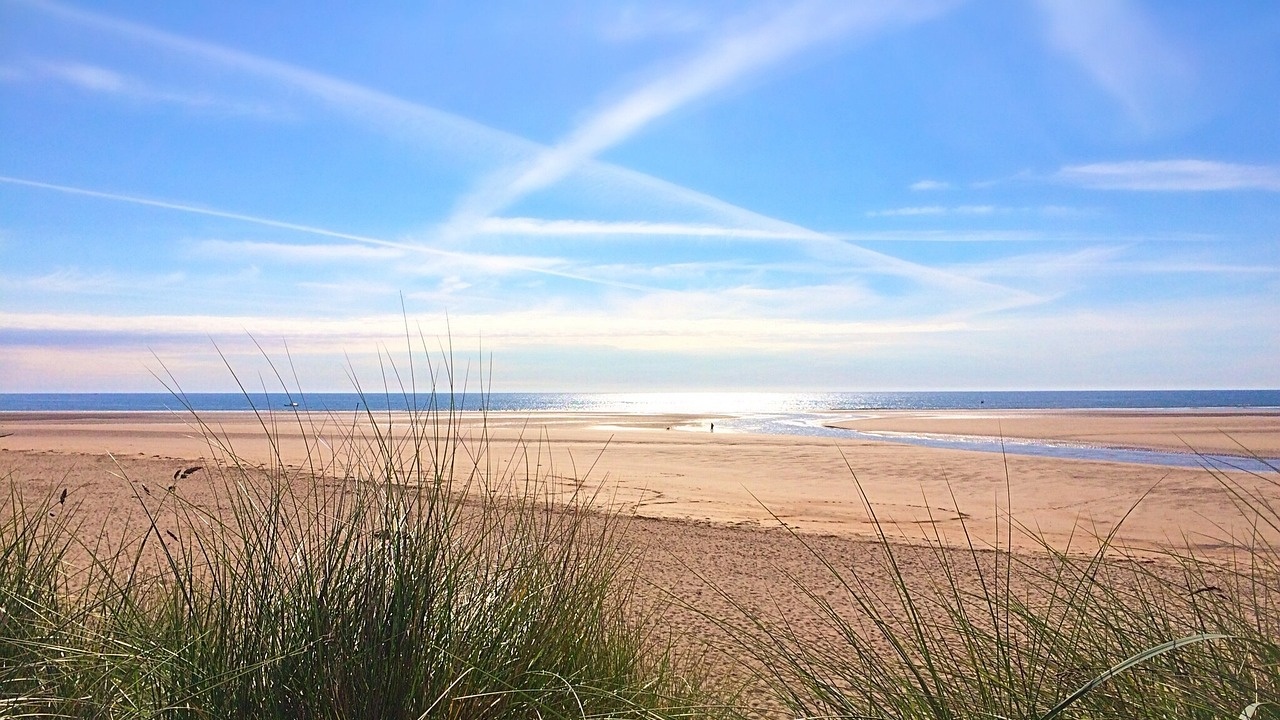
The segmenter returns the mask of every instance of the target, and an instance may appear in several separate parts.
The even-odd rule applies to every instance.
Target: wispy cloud
[[[49,0],[11,0],[31,7],[60,20],[96,29],[189,58],[250,74],[306,94],[338,112],[395,136],[448,149],[460,155],[484,156],[506,162],[536,152],[540,146],[518,136],[503,132],[457,115],[395,97],[378,91],[289,64],[171,33],[145,25],[77,8]]]
[[[1074,279],[1086,274],[1094,275],[1124,255],[1124,249],[1112,246],[1093,246],[1062,252],[1049,252],[1025,254],[976,263],[970,263],[954,266],[953,270],[975,277],[990,279],[1033,279],[1037,281]]]
[[[686,35],[705,29],[710,21],[707,13],[697,6],[656,2],[627,3],[619,7],[603,6],[606,14],[597,27],[602,38],[611,42],[632,42],[651,39],[657,37]]]
[[[1088,2],[1073,0],[1036,0],[1046,17],[1048,36],[1053,45],[1071,57],[1142,126],[1169,121],[1167,115],[1182,104],[1182,100],[1194,78],[1193,67],[1171,40],[1163,36],[1140,8],[1130,0],[1095,0]]]
[[[48,77],[88,92],[122,97],[141,102],[179,105],[190,109],[260,117],[277,117],[284,114],[280,110],[261,103],[250,103],[232,100],[209,93],[194,93],[156,88],[141,80],[101,66],[77,62],[57,61],[33,62],[33,71],[22,76],[28,78]]]
[[[927,179],[923,179],[910,185],[910,189],[914,191],[936,191],[949,189],[951,186],[949,182]]]
[[[908,279],[928,287],[945,289],[965,296],[961,305],[1000,309],[1042,302],[1043,298],[1025,291],[996,284],[965,274],[919,264],[862,247],[856,242],[1020,242],[1045,238],[1025,232],[1002,231],[923,231],[911,233],[821,233],[795,226],[776,224],[766,231],[703,225],[631,222],[606,222],[525,218],[488,218],[479,226],[484,233],[574,238],[630,237],[682,238],[734,238],[757,242],[795,242],[805,244],[811,252],[786,262],[716,263],[699,262],[652,265],[595,265],[580,271],[593,277],[687,277],[723,273],[739,276],[758,275],[764,272],[854,276],[877,275]]]
[[[560,308],[564,321],[544,307],[509,313],[453,315],[447,326],[443,320],[425,320],[421,331],[428,337],[452,337],[457,346],[467,348],[473,332],[483,329],[485,351],[502,351],[502,377],[511,389],[562,389],[567,381],[576,389],[600,389],[599,382],[637,389],[628,364],[585,385],[573,361],[567,373],[522,359],[521,348],[572,359],[610,349],[676,353],[687,358],[702,350],[712,357],[701,360],[711,373],[697,385],[702,390],[723,368],[706,364],[747,352],[763,362],[752,367],[778,384],[780,370],[796,366],[775,364],[788,351],[804,352],[801,372],[786,376],[800,384],[822,366],[821,383],[848,383],[857,387],[1010,388],[1046,386],[1083,389],[1149,387],[1153,376],[1165,387],[1215,387],[1225,382],[1219,369],[1224,352],[1236,359],[1229,382],[1265,388],[1274,376],[1274,355],[1259,351],[1260,338],[1275,337],[1280,328],[1272,293],[1218,299],[1192,298],[1021,312],[971,320],[928,317],[899,321],[826,322],[809,320],[653,316],[619,322],[613,309]],[[5,387],[55,391],[152,390],[144,369],[156,366],[149,346],[174,375],[204,384],[186,390],[224,390],[225,358],[243,375],[255,368],[270,372],[247,330],[270,350],[285,338],[309,390],[350,390],[352,377],[378,377],[377,349],[403,347],[404,317],[392,313],[326,321],[301,316],[275,318],[160,315],[132,318],[98,314],[0,314],[0,366],[6,367]],[[647,387],[680,384],[689,369],[683,364],[674,373],[655,366]],[[348,363],[339,371],[326,358],[333,352],[346,353]],[[224,358],[213,352],[208,338],[214,338]]]
[[[69,63],[42,63],[42,68],[46,74],[56,77],[78,87],[89,90],[108,93],[121,93],[126,92],[132,83],[126,80],[123,75],[114,71],[92,65]]]
[[[582,220],[554,220],[524,217],[490,217],[481,221],[475,230],[479,234],[490,234],[569,237],[582,236],[600,237],[609,236],[657,236],[686,238],[695,237],[731,238],[765,240],[820,240],[825,238],[821,233],[804,230],[745,228],[698,224],[628,221],[613,222]]]
[[[321,263],[363,261],[386,261],[405,257],[407,251],[390,247],[375,247],[359,244],[298,244],[250,241],[231,241],[213,239],[196,242],[193,249],[197,254],[222,258],[246,259],[250,258],[265,259],[277,262],[298,263]]]
[[[1042,242],[1062,238],[1048,235],[1041,232],[1021,230],[973,230],[953,229],[939,230],[928,230],[856,232],[831,233],[832,237],[859,243],[1009,243]]]
[[[138,335],[191,336],[243,336],[247,333],[274,336],[344,336],[353,338],[403,335],[403,318],[399,319],[397,328],[393,316],[328,319],[292,317],[190,315],[117,315],[86,313],[10,313],[0,320],[0,327],[9,330],[110,333]]]
[[[87,271],[74,267],[64,267],[48,272],[31,276],[10,276],[0,275],[0,288],[25,293],[47,293],[62,296],[74,294],[79,295],[113,295],[117,296],[136,294],[140,285],[155,288],[170,288],[182,282],[185,277],[180,273],[153,275],[142,278],[135,276],[124,276],[108,271]]]
[[[1046,384],[1044,378],[1052,378],[1050,387],[1065,389],[1128,389],[1139,387],[1196,388],[1201,387],[1270,387],[1274,381],[1274,356],[1264,339],[1280,333],[1280,315],[1274,314],[1274,296],[1256,293],[1237,297],[1210,299],[1202,297],[1135,301],[1017,313],[984,319],[970,325],[966,331],[942,339],[951,346],[935,348],[938,357],[947,357],[947,366],[936,365],[938,373],[950,373],[955,365],[971,364],[970,371],[985,369],[984,379],[973,386],[1015,389]],[[976,338],[981,338],[983,352],[971,354],[964,350]],[[1223,357],[1231,357],[1230,374],[1222,374]]]
[[[558,231],[642,231],[654,235],[692,230],[704,236],[719,237],[711,227],[732,229],[733,237],[801,242],[812,259],[850,271],[902,278],[963,297],[963,306],[994,311],[1043,301],[1033,293],[989,283],[863,248],[843,239],[763,215],[682,186],[596,160],[593,154],[628,137],[656,118],[815,43],[877,31],[891,25],[916,21],[938,11],[940,4],[895,6],[873,4],[849,6],[806,4],[775,17],[779,25],[760,24],[725,37],[676,71],[659,77],[588,120],[557,147],[547,148],[474,122],[303,69],[131,23],[38,0],[24,0],[56,16],[201,60],[277,82],[319,99],[340,112],[368,122],[369,126],[428,141],[465,156],[473,151],[491,157],[533,157],[530,165],[514,164],[503,179],[517,181],[498,188],[498,197],[513,199],[573,172],[629,197],[649,197],[669,208],[692,208],[726,222],[699,224],[659,223],[648,227],[595,225],[559,226]],[[394,241],[196,206],[0,177],[7,182],[218,217],[447,259],[457,266],[488,273],[529,272],[643,292],[649,289],[623,278],[567,271],[568,266],[551,260],[479,255],[448,250],[419,241]],[[466,231],[475,232],[501,203],[480,203],[484,212],[467,219]],[[523,230],[537,233],[551,228],[523,221]],[[504,231],[503,217],[487,228]]]
[[[606,149],[617,145],[659,118],[747,76],[817,44],[860,32],[867,33],[893,24],[917,21],[938,12],[939,5],[927,3],[901,5],[872,3],[852,5],[845,3],[804,2],[754,22],[747,28],[718,37],[696,56],[645,84],[587,118],[567,138],[528,161],[499,171],[470,195],[461,200],[452,218],[445,225],[446,232],[472,233],[476,225],[522,197],[556,183]]]
[[[622,323],[613,311],[559,308],[554,312],[538,308],[511,312],[451,316],[450,326],[484,328],[487,346],[502,347],[555,344],[562,347],[597,346],[651,350],[806,348],[841,345],[852,340],[954,331],[965,326],[957,320],[827,321],[788,318],[698,317],[655,312],[628,317]],[[10,313],[0,318],[0,330],[66,334],[85,333],[157,338],[211,338],[243,343],[249,336],[264,338],[289,337],[291,352],[332,352],[335,348],[403,343],[404,317],[392,314],[342,318],[187,315],[123,315],[36,313]]]
[[[5,176],[0,176],[0,183],[4,183],[163,209],[227,219],[268,227],[362,243],[373,246],[446,258],[477,271],[492,273],[526,272],[557,277],[595,284],[634,289],[646,289],[639,286],[583,276],[549,267],[520,262],[504,256],[478,254],[442,249],[418,243],[392,241],[301,224],[185,204],[93,190]]]
[[[901,234],[869,233],[823,232],[765,215],[689,188],[625,168],[594,161],[586,168],[590,180],[621,186],[639,196],[656,196],[673,206],[705,209],[736,227],[755,227],[784,236],[794,236],[810,257],[833,267],[900,278],[928,287],[948,288],[968,300],[976,298],[994,298],[993,307],[1040,301],[1020,290],[982,282],[861,246],[857,243],[867,241],[904,240]],[[975,239],[973,233],[961,233]],[[920,239],[924,234],[911,234]],[[986,239],[990,234],[980,233]]]
[[[947,208],[940,206],[913,206],[874,211],[869,211],[865,214],[869,217],[891,217],[914,216],[938,216],[947,213]]]
[[[958,283],[965,287],[968,282],[910,262],[854,246],[794,224],[772,218],[652,176],[592,159],[591,152],[625,137],[656,117],[705,93],[723,87],[744,74],[822,40],[856,35],[929,18],[948,7],[946,2],[900,4],[803,4],[777,15],[778,27],[763,23],[725,37],[684,66],[652,82],[587,121],[562,145],[551,148],[461,117],[291,65],[46,0],[17,0],[55,17],[279,83],[321,100],[337,111],[400,136],[442,147],[463,156],[534,158],[533,165],[558,172],[528,175],[534,168],[514,164],[503,178],[523,175],[548,181],[578,165],[595,182],[618,188],[620,193],[652,197],[673,207],[695,208],[732,221],[735,226],[813,238],[812,245],[849,260],[865,263],[868,268],[931,283]],[[402,244],[312,228],[327,236],[398,247]],[[462,224],[469,233],[502,204],[487,203],[492,209],[469,218]],[[514,198],[520,193],[498,186],[498,196]],[[171,208],[204,213],[195,207]],[[292,224],[268,221],[279,228]],[[751,47],[757,39],[764,47]]]
[[[688,63],[646,85],[583,123],[564,143],[550,148],[471,120],[295,66],[46,0],[16,0],[65,21],[87,26],[195,59],[269,80],[318,99],[336,111],[400,137],[442,148],[463,157],[532,158],[528,164],[516,164],[461,204],[477,212],[455,212],[453,226],[470,233],[508,201],[577,169],[591,182],[632,198],[645,197],[673,208],[694,209],[724,219],[733,226],[806,238],[811,252],[830,261],[861,263],[864,269],[964,291],[1021,296],[1017,291],[983,284],[881,253],[737,206],[701,192],[590,157],[593,153],[625,138],[659,116],[813,44],[839,37],[848,38],[930,18],[946,9],[951,3],[805,3],[776,15],[777,26],[762,22],[722,38]],[[511,267],[509,263],[434,248],[417,243],[399,243],[269,219],[17,180],[35,186],[235,219],[341,239],[455,257],[460,260],[544,273],[589,282],[602,281],[553,270]],[[630,287],[627,283],[602,283]]]
[[[1059,181],[1094,189],[1144,191],[1206,191],[1251,190],[1280,191],[1280,166],[1247,165],[1192,159],[1178,160],[1110,162],[1068,166],[1061,169],[1053,177]]]
[[[1096,280],[1105,277],[1121,277],[1131,279],[1145,275],[1246,276],[1259,277],[1280,274],[1280,268],[1274,265],[1230,263],[1191,254],[1172,254],[1162,248],[1159,258],[1146,256],[1127,246],[1092,246],[1069,251],[1024,254],[987,261],[952,266],[952,270],[975,277],[994,279],[1057,281]]]
[[[999,212],[1008,212],[1010,209],[987,205],[961,205],[952,207],[936,206],[913,206],[866,212],[867,217],[900,217],[923,216],[959,215],[990,215]]]

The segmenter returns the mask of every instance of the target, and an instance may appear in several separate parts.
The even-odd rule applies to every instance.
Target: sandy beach
[[[1230,496],[1210,473],[1200,469],[1070,460],[919,447],[890,442],[676,430],[669,427],[707,427],[707,419],[682,416],[498,413],[458,420],[467,453],[477,453],[487,437],[486,467],[491,476],[531,474],[555,479],[561,493],[591,493],[608,505],[640,517],[765,529],[784,524],[802,533],[857,539],[871,536],[870,518],[860,491],[871,501],[876,517],[909,539],[936,532],[952,538],[965,520],[970,535],[994,544],[997,522],[1011,507],[1013,519],[1060,546],[1084,532],[1107,533],[1132,508],[1118,536],[1132,546],[1188,542],[1205,551],[1223,546],[1224,535],[1244,530]],[[211,462],[217,450],[207,438],[215,437],[242,458],[266,464],[277,450],[283,463],[301,466],[307,459],[346,454],[344,444],[368,442],[368,420],[276,413],[259,418],[243,413],[206,413],[202,429],[191,417],[164,413],[5,413],[0,422],[0,470],[27,492],[66,487],[83,494],[89,508],[120,508],[134,491],[116,475],[164,488],[177,467]],[[879,413],[837,423],[853,429],[886,432],[988,435],[1121,446],[1230,452],[1244,447],[1264,455],[1280,455],[1280,414],[1268,412],[1148,413],[1051,412],[989,413]],[[405,417],[381,418],[398,434],[409,428]],[[198,492],[198,483],[184,483],[183,492]]]
[[[1230,551],[1232,534],[1244,534],[1248,526],[1218,479],[1205,470],[1058,459],[919,447],[888,442],[668,429],[706,427],[714,419],[685,416],[548,414],[468,416],[457,422],[459,464],[478,462],[492,478],[542,477],[554,493],[594,497],[596,503],[631,515],[625,538],[639,555],[640,601],[645,607],[667,606],[664,626],[685,638],[715,639],[718,631],[706,616],[730,617],[738,611],[725,597],[762,611],[795,613],[786,620],[800,633],[824,633],[822,620],[798,597],[794,577],[819,595],[836,596],[840,589],[799,538],[841,568],[875,571],[875,529],[862,492],[878,519],[901,547],[904,572],[922,580],[932,573],[928,552],[910,547],[927,538],[962,545],[967,534],[979,548],[1008,547],[1007,518],[1029,530],[1011,534],[1015,550],[1031,551],[1041,539],[1073,552],[1086,553],[1128,513],[1117,539],[1136,548],[1187,544],[1208,555]],[[154,413],[5,413],[0,418],[0,474],[28,496],[68,492],[68,506],[78,507],[87,526],[117,539],[138,531],[140,499],[174,493],[197,505],[212,503],[211,472],[230,446],[242,461],[303,467],[310,458],[333,483],[360,472],[332,459],[360,453],[360,444],[373,441],[368,421],[283,412],[259,418],[243,413],[204,413],[202,427],[189,416]],[[881,413],[840,422],[854,429],[893,432],[996,435],[1132,447],[1175,448],[1187,441],[1199,450],[1230,451],[1237,442],[1265,454],[1280,448],[1280,414],[1240,413]],[[404,439],[409,426],[404,417],[391,417],[392,437]],[[418,425],[428,444],[447,428]],[[1231,478],[1251,488],[1266,481],[1235,472]],[[178,479],[181,470],[203,468]]]

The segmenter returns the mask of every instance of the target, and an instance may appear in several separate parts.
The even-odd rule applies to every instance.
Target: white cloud
[[[432,256],[439,259],[420,269],[427,274],[456,273],[462,268],[494,275],[530,273],[634,291],[648,292],[655,288],[624,279],[613,279],[603,275],[565,269],[568,265],[557,259],[478,254],[444,250],[414,242],[397,242],[294,223],[195,206],[0,176],[0,182],[177,211],[223,218],[285,230],[366,244],[374,247]],[[870,250],[819,234],[821,246],[826,252],[817,259],[852,272],[862,272],[908,278],[932,287],[948,289],[963,296],[968,305],[983,305],[992,311],[1042,301],[1036,295],[915,263]],[[397,269],[413,272],[413,266],[400,262]]]
[[[910,189],[914,191],[932,191],[945,190],[951,187],[950,183],[943,181],[939,181],[928,179],[923,179],[910,185]]]
[[[866,212],[867,217],[899,217],[922,216],[935,216],[947,214],[947,208],[940,206],[913,206]]]
[[[660,196],[669,205],[705,209],[726,220],[733,227],[757,227],[780,236],[791,235],[804,244],[809,255],[819,261],[844,268],[856,266],[862,271],[904,278],[928,286],[948,287],[963,292],[968,296],[977,293],[1020,297],[1019,291],[989,285],[975,286],[971,280],[854,244],[867,236],[862,234],[820,232],[758,213],[726,202],[718,198],[644,174],[617,166],[594,162],[586,168],[587,180],[626,188],[629,193]],[[883,240],[880,235],[872,235],[871,240]]]
[[[552,164],[565,171],[576,168],[593,187],[613,188],[620,196],[650,198],[670,208],[694,209],[724,219],[721,224],[811,238],[809,249],[823,259],[862,263],[867,270],[960,289],[1016,296],[1018,291],[982,285],[844,241],[734,205],[692,189],[582,155],[584,137],[590,145],[601,139],[621,140],[620,129],[638,130],[640,117],[623,111],[624,106],[637,110],[667,110],[730,82],[739,74],[799,49],[801,44],[923,20],[945,9],[948,2],[831,4],[804,3],[780,14],[777,29],[765,23],[728,37],[682,68],[689,77],[676,72],[650,83],[620,103],[589,119],[560,147],[550,148],[474,121],[298,67],[45,0],[21,0],[53,16],[231,70],[244,72],[316,98],[339,112],[400,137],[446,149],[462,158],[519,158],[558,158],[574,162]],[[262,218],[1,177],[0,182],[10,182],[246,221],[281,228],[466,260],[469,256],[411,242],[398,243]],[[476,224],[497,210],[496,206],[473,216],[455,215],[455,226],[474,233]],[[507,270],[522,269],[589,282],[601,281],[545,268],[520,268],[507,264]],[[513,164],[500,180],[510,181],[529,167]],[[516,197],[500,185],[495,186],[499,196]],[[761,39],[762,49],[747,47],[753,38]],[[481,266],[493,262],[474,257]],[[603,283],[640,289],[624,283]]]
[[[155,29],[38,0],[31,0],[36,6],[57,17],[119,35],[227,69],[243,71],[315,97],[339,111],[396,134],[431,143],[463,156],[531,157],[555,160],[542,168],[556,170],[516,189],[523,193],[572,171],[597,187],[615,188],[621,196],[651,198],[669,208],[695,209],[718,220],[704,225],[676,223],[648,226],[559,226],[562,231],[643,230],[654,234],[695,229],[706,236],[719,237],[717,228],[732,228],[737,237],[803,242],[812,258],[831,267],[902,278],[930,287],[964,295],[967,303],[992,308],[1014,307],[1040,301],[1026,292],[968,278],[853,245],[847,241],[754,212],[657,178],[595,160],[592,153],[627,136],[662,114],[733,82],[738,76],[775,61],[812,43],[918,20],[936,11],[939,5],[892,6],[870,3],[856,6],[804,4],[781,13],[778,26],[763,24],[726,37],[676,72],[660,77],[588,120],[560,146],[551,149],[459,117],[289,65],[170,34]],[[490,256],[443,250],[432,245],[409,240],[397,242],[299,224],[193,206],[2,177],[5,182],[236,220],[439,258],[450,274],[462,268],[491,273],[529,272],[636,291],[651,290],[635,283],[564,271],[566,265],[555,259]],[[526,222],[525,229],[538,233],[550,229]],[[531,166],[512,165],[517,175]],[[470,219],[482,222],[489,212]]]
[[[1073,294],[1077,297],[1089,295],[1089,288],[1114,288],[1116,283],[1123,283],[1136,289],[1151,283],[1150,276],[1180,275],[1261,281],[1280,274],[1280,267],[1270,264],[1242,264],[1210,259],[1194,254],[1174,253],[1162,246],[1158,256],[1143,255],[1138,247],[1092,246],[1069,251],[1033,253],[1004,257],[987,261],[953,265],[950,270],[975,278],[1033,283],[1040,293]]]
[[[1079,216],[1091,214],[1092,211],[1084,209],[1060,205],[1046,205],[1037,208],[1038,213],[1051,217],[1064,217]]]
[[[1056,239],[1039,232],[1027,231],[973,230],[950,229],[940,230],[885,231],[873,232],[832,233],[831,236],[853,242],[876,243],[979,243],[1040,242]]]
[[[1006,212],[1010,209],[987,205],[962,205],[953,207],[935,206],[913,206],[866,212],[867,217],[902,217],[925,216],[958,215],[989,215],[998,212]]]
[[[221,258],[242,259],[252,257],[287,263],[305,263],[310,262],[323,263],[357,261],[384,261],[404,258],[406,251],[396,248],[371,246],[359,244],[299,244],[247,241],[229,241],[213,239],[200,241],[193,247],[197,253]]]
[[[172,104],[194,109],[257,117],[279,117],[282,113],[268,105],[234,101],[206,93],[202,94],[155,88],[140,80],[103,67],[77,62],[41,62],[34,65],[35,73],[26,77],[42,76],[51,78],[89,92],[122,97],[141,102]]]
[[[344,336],[354,338],[403,334],[403,318],[397,316],[361,317],[342,319],[321,319],[300,317],[230,316],[198,315],[104,315],[88,313],[7,313],[0,321],[0,329],[46,332],[84,332],[182,336],[242,336],[247,333],[289,337],[328,336]]]
[[[126,284],[121,278],[109,273],[87,273],[75,268],[63,268],[39,275],[17,278],[0,276],[0,287],[28,292],[67,294],[104,294],[118,292],[126,288]]]
[[[1175,384],[1190,381],[1189,370],[1202,383],[1275,381],[1274,363],[1260,365],[1251,376],[1221,376],[1220,354],[1228,349],[1243,363],[1274,354],[1274,341],[1279,330],[1270,294],[1214,299],[1168,299],[1101,307],[1030,309],[986,318],[924,313],[878,318],[821,317],[780,311],[766,316],[726,312],[736,307],[786,304],[800,310],[832,290],[818,287],[781,290],[738,288],[731,295],[668,293],[607,306],[585,307],[559,302],[501,312],[454,313],[421,322],[423,336],[465,338],[482,329],[486,351],[501,351],[509,364],[526,348],[553,348],[566,355],[599,347],[652,353],[735,352],[795,353],[793,360],[812,359],[815,352],[856,361],[859,352],[883,347],[906,357],[927,357],[926,366],[950,378],[988,386],[1005,382],[1060,386],[1097,381],[1100,367],[1114,386],[1141,386],[1158,377]],[[398,312],[341,318],[186,315],[119,316],[95,314],[5,313],[0,319],[0,333],[9,337],[0,354],[38,342],[45,361],[63,351],[76,352],[85,344],[74,335],[87,334],[114,348],[128,348],[145,362],[145,347],[188,359],[210,354],[210,338],[229,354],[256,355],[250,335],[269,346],[286,339],[293,359],[345,353],[359,358],[387,347],[404,346],[404,319]],[[1188,363],[1192,355],[1208,361]]]
[[[448,336],[448,328],[483,328],[486,346],[494,348],[551,345],[562,347],[602,346],[638,350],[769,350],[813,348],[887,337],[956,331],[965,325],[958,320],[821,321],[801,318],[701,317],[688,312],[675,314],[652,312],[652,303],[635,305],[649,310],[619,319],[616,308],[600,309],[540,308],[489,314],[451,314],[446,325],[434,322],[423,328],[426,335]],[[178,315],[119,316],[90,314],[10,313],[0,318],[0,330],[69,333],[116,334],[145,346],[148,337],[244,344],[250,336],[262,339],[288,338],[291,353],[323,353],[404,343],[404,317],[397,314],[344,318]],[[696,303],[679,302],[672,308],[697,309]]]
[[[730,238],[772,240],[824,240],[823,234],[805,230],[742,228],[700,224],[667,223],[639,221],[626,221],[554,220],[524,217],[488,217],[479,223],[476,230],[477,234],[498,234],[571,237],[576,236],[653,236]]]
[[[451,219],[446,224],[446,232],[470,233],[478,223],[528,194],[553,185],[595,157],[599,153],[631,137],[643,127],[685,105],[816,44],[858,32],[869,32],[897,23],[918,21],[938,12],[937,6],[926,2],[904,5],[873,3],[853,5],[845,3],[804,2],[757,21],[744,31],[732,32],[711,42],[700,54],[633,91],[587,118],[564,140],[527,161],[498,172],[468,197],[463,198]]]
[[[1048,371],[1035,374],[1061,382],[1084,382],[1098,388],[1099,377],[1114,388],[1151,387],[1153,381],[1169,387],[1274,387],[1279,378],[1274,361],[1277,340],[1280,336],[1280,314],[1274,313],[1274,295],[1255,292],[1220,298],[1170,298],[1110,304],[1105,307],[1010,315],[985,320],[993,346],[986,349],[985,357],[1018,358],[1018,365],[1029,365],[1039,355]]]
[[[1193,79],[1193,68],[1169,39],[1162,36],[1152,22],[1132,0],[1036,0],[1048,20],[1047,31],[1051,43],[1075,60],[1101,87],[1123,106],[1133,120],[1144,126],[1167,122],[1179,107]]]
[[[49,294],[59,296],[72,295],[109,295],[117,297],[140,296],[146,290],[166,289],[181,285],[186,279],[186,274],[178,272],[142,275],[123,275],[110,271],[89,272],[77,267],[63,267],[45,273],[29,276],[10,276],[0,275],[0,288],[28,294]]]
[[[233,220],[268,227],[367,244],[372,246],[443,258],[461,266],[488,273],[499,274],[523,272],[545,275],[588,283],[633,289],[646,289],[635,285],[584,276],[556,269],[558,261],[545,258],[521,258],[446,250],[411,241],[391,241],[302,224],[184,204],[41,182],[0,175],[0,183],[5,183],[170,210]]]
[[[438,295],[448,295],[466,290],[473,285],[457,275],[450,275],[441,279],[436,291]]]
[[[1180,274],[1203,275],[1232,275],[1245,276],[1280,275],[1280,266],[1255,264],[1244,265],[1200,260],[1192,258],[1182,259],[1171,258],[1155,261],[1135,261],[1112,264],[1115,272],[1128,275],[1135,274]]]
[[[839,323],[855,317],[864,322],[875,323],[894,321],[906,323],[929,318],[930,312],[918,317],[894,307],[886,317],[887,308],[882,298],[863,285],[843,279],[830,284],[807,284],[785,287],[765,287],[747,284],[704,290],[685,290],[650,293],[610,307],[608,313],[624,317],[657,320],[668,318],[704,321],[731,319],[775,319],[803,321],[815,323]]]
[[[285,63],[170,33],[147,26],[45,0],[19,0],[28,5],[63,21],[93,28],[189,58],[250,74],[307,94],[341,113],[396,136],[445,148],[462,156],[496,156],[504,162],[536,152],[540,145],[453,114],[411,102],[374,90]]]
[[[1067,183],[1095,189],[1147,191],[1205,191],[1250,190],[1280,191],[1280,167],[1272,166],[1246,165],[1190,159],[1155,161],[1132,161],[1086,164],[1064,167],[1055,174],[1054,178]]]
[[[1073,279],[1083,275],[1094,275],[1123,256],[1123,249],[1114,247],[1088,247],[1066,252],[1053,252],[1026,254],[977,263],[969,263],[951,268],[973,277],[989,279],[1000,278],[1016,279],[1056,280]]]
[[[761,381],[776,389],[812,387],[816,367],[823,383],[882,389],[1212,387],[1275,387],[1279,378],[1274,360],[1280,325],[1272,293],[1260,292],[1245,296],[1215,299],[1191,298],[1073,309],[1031,310],[983,319],[953,320],[945,317],[878,321],[840,322],[676,317],[671,323],[660,317],[621,322],[610,312],[559,307],[498,314],[457,314],[420,322],[424,338],[449,338],[466,362],[481,330],[484,352],[499,351],[495,379],[511,390],[593,390],[614,386],[637,390],[630,365],[601,369],[592,377],[581,377],[583,354],[603,349],[599,357],[619,359],[610,349],[637,350],[650,370],[640,382],[707,389],[706,381],[687,385],[690,353],[701,349],[715,357],[738,357],[736,372],[763,358]],[[350,391],[353,377],[380,378],[377,352],[389,348],[396,354],[405,344],[403,316],[391,314],[324,322],[302,317],[266,321],[252,317],[155,316],[147,323],[100,315],[28,317],[0,314],[0,363],[8,390],[156,391],[145,370],[157,366],[154,354],[191,391],[227,391],[229,382],[224,360],[211,347],[210,336],[240,377],[271,376],[260,351],[244,332],[248,330],[277,358],[281,340],[288,341],[289,359],[308,391]],[[564,360],[559,371],[544,364],[549,352]],[[46,339],[38,335],[46,326],[59,329]],[[101,343],[58,334],[83,333]],[[20,324],[34,333],[3,332]],[[556,323],[551,309],[565,313],[565,321]]]
[[[657,37],[686,35],[705,29],[710,20],[700,7],[653,2],[626,3],[620,7],[605,9],[609,13],[599,25],[599,34],[606,40],[612,42],[633,42]]]
[[[124,91],[127,85],[125,78],[119,73],[104,68],[78,63],[45,63],[42,68],[48,74],[85,89],[102,92],[115,93]]]

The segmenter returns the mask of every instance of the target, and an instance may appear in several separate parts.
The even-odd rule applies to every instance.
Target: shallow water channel
[[[809,436],[897,443],[924,447],[1079,460],[1224,470],[1237,470],[1258,473],[1280,473],[1280,458],[1258,458],[1243,456],[1115,447],[1018,438],[882,431],[870,432],[831,427],[827,424],[836,420],[847,420],[850,416],[821,413],[788,413],[745,415],[716,421],[716,431]]]

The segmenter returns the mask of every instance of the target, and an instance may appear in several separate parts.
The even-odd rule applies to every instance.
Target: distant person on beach
[[[714,433],[714,423],[711,423],[710,426],[710,432]]]

